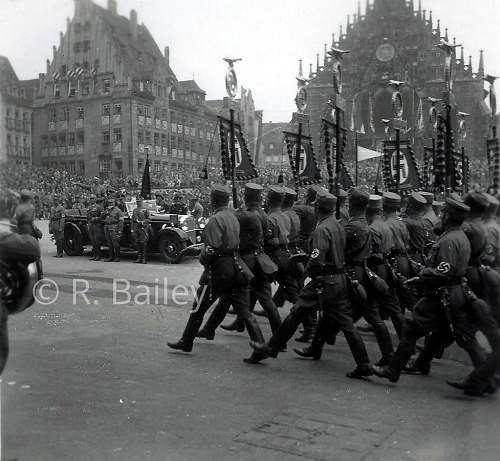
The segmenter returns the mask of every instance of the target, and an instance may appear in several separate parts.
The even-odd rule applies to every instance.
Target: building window
[[[110,143],[110,132],[107,130],[106,130],[102,132],[102,144],[106,145]]]
[[[82,131],[78,131],[77,134],[77,144],[79,145],[83,145],[84,143],[84,132]]]
[[[68,83],[68,97],[72,97],[76,96],[77,89],[77,85],[76,82],[70,80]]]
[[[82,29],[82,27],[81,23],[75,23],[73,27],[74,27],[74,32],[77,33],[81,33]]]
[[[41,138],[41,147],[44,148],[48,147],[48,136],[46,135],[42,135]],[[7,144],[10,144],[10,135],[8,135]]]
[[[102,115],[106,115],[109,116],[110,114],[110,105],[108,104],[106,104],[102,106]]]
[[[167,144],[167,135],[165,134],[161,134],[161,144],[162,146],[166,146]]]
[[[99,169],[100,173],[109,173],[111,169],[111,163],[109,158],[103,158],[105,159],[100,159],[99,164]]]
[[[54,96],[55,98],[59,98],[61,94],[60,84],[54,84]]]
[[[90,50],[90,40],[86,40],[82,43],[83,47],[83,51],[86,52]]]
[[[73,132],[69,132],[68,135],[68,142],[69,146],[74,146],[75,144],[75,133]]]
[[[90,84],[88,79],[85,79],[82,83],[81,94],[85,96],[89,95],[90,93]]]
[[[142,131],[138,132],[138,142],[139,144],[143,144],[144,142],[144,136]]]
[[[77,107],[76,110],[77,118],[79,119],[83,119],[84,117],[84,107]]]
[[[81,51],[82,47],[82,46],[81,42],[75,42],[73,46],[74,53],[79,53]]]
[[[79,173],[82,175],[86,174],[85,173],[85,165],[84,161],[79,161],[78,166],[79,164]]]
[[[110,93],[111,85],[111,80],[109,79],[105,79],[103,83],[103,90],[105,94],[106,94]]]
[[[75,162],[68,162],[68,169],[70,173],[74,173],[75,171]]]
[[[146,117],[150,117],[151,115],[151,107],[149,106],[144,106],[144,114]]]
[[[91,27],[91,25],[90,21],[86,20],[84,24],[83,29],[85,32],[90,31]]]
[[[59,133],[59,146],[65,146],[66,144],[66,133]]]
[[[114,142],[121,142],[122,138],[122,133],[121,128],[114,128],[113,131],[113,136]]]
[[[56,121],[56,109],[54,108],[50,108],[49,111],[49,121],[54,122]]]
[[[145,143],[146,145],[150,145],[151,143],[151,133],[150,131],[146,131],[145,134]]]
[[[160,140],[160,136],[159,133],[155,132],[154,135],[154,144],[155,146],[159,146],[160,145],[159,140]]]
[[[61,116],[61,120],[69,120],[69,109],[68,107],[64,107],[62,110]]]
[[[19,91],[19,97],[24,99],[26,97],[25,90],[24,88],[20,88]]]
[[[57,135],[54,133],[53,132],[50,136],[50,145],[53,147],[57,145]]]
[[[114,104],[113,109],[113,114],[121,114],[121,104]]]

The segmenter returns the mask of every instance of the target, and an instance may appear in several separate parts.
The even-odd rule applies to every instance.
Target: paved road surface
[[[11,355],[2,379],[2,460],[156,460],[160,461],[207,460],[291,460],[363,460],[367,461],[416,460],[491,461],[500,459],[500,404],[498,396],[473,400],[446,386],[445,379],[464,376],[469,366],[449,359],[436,362],[430,377],[403,377],[396,386],[375,380],[353,382],[343,375],[354,366],[343,337],[335,348],[327,348],[323,361],[313,362],[296,358],[291,350],[261,365],[251,367],[241,361],[249,352],[247,335],[218,332],[215,341],[198,341],[191,355],[167,350],[166,341],[178,338],[187,317],[191,296],[177,289],[175,302],[173,290],[177,284],[195,285],[201,271],[195,259],[176,266],[166,266],[157,260],[146,266],[133,264],[132,254],[121,263],[93,263],[85,257],[55,259],[53,246],[44,239],[44,266],[47,277],[58,283],[59,297],[55,304],[37,305],[10,320]],[[113,278],[130,279],[130,303],[122,290],[113,302]],[[366,336],[371,358],[378,359],[378,350],[370,336]],[[86,300],[80,293],[73,300],[73,282],[81,292],[86,286],[84,280],[90,285]],[[52,296],[56,290],[48,288],[42,294]],[[261,319],[266,337],[270,328]],[[165,302],[163,279],[167,278]],[[160,286],[155,300],[155,286]],[[123,290],[124,281],[117,284]]]

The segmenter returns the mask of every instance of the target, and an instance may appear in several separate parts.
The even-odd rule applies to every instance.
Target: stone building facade
[[[167,46],[163,55],[146,27],[138,24],[137,14],[133,9],[128,18],[118,15],[116,1],[108,0],[107,10],[88,0],[75,0],[75,14],[72,20],[68,19],[65,33],[61,32],[59,45],[53,47],[53,58],[47,61],[46,74],[40,74],[39,85],[34,102],[33,139],[33,159],[34,163],[88,175],[117,176],[141,173],[148,152],[152,163],[167,169],[169,162],[169,95],[176,78],[169,65],[169,51]]]
[[[267,165],[279,166],[283,165],[287,167],[289,163],[288,154],[284,146],[283,137],[283,131],[289,130],[289,123],[277,123],[269,122],[262,125],[262,153],[261,157],[262,165],[266,166]]]
[[[375,0],[373,4],[367,1],[365,11],[358,10],[348,22],[345,29],[341,26],[338,35],[333,34],[332,46],[349,51],[342,63],[343,96],[346,102],[344,126],[361,132],[359,142],[366,147],[373,147],[385,137],[382,119],[393,119],[391,104],[392,89],[387,86],[390,79],[408,82],[402,89],[404,103],[404,117],[410,130],[405,135],[413,140],[417,146],[430,145],[428,138],[432,137],[432,127],[427,114],[430,106],[425,97],[441,98],[445,85],[444,79],[445,57],[443,52],[434,47],[443,39],[453,42],[454,38],[448,37],[448,30],[443,28],[439,20],[435,21],[430,13],[422,9],[420,1],[416,8],[414,0]],[[483,94],[485,69],[483,52],[481,52],[478,69],[473,69],[472,57],[465,58],[463,47],[457,49],[453,90],[458,110],[472,114],[467,120],[466,152],[474,156],[484,155],[484,143],[488,129],[489,109],[485,103]],[[310,65],[308,92],[308,112],[311,122],[311,132],[316,152],[323,152],[320,133],[321,119],[326,113],[328,100],[333,90],[332,79],[332,63],[326,52],[327,44],[322,60],[319,53],[316,57],[316,70]],[[418,117],[420,105],[423,116]]]
[[[6,57],[0,56],[0,162],[6,161],[18,163],[32,164],[32,109],[34,90],[37,80],[19,80],[10,62]]]

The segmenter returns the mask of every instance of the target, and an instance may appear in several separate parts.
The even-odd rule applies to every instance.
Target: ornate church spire
[[[310,68],[309,73],[309,79],[312,79],[313,77],[313,65],[311,62],[309,65]]]
[[[318,52],[316,56],[317,57],[316,64],[316,72],[319,73],[320,69],[320,55]]]
[[[299,77],[303,77],[303,70],[302,61],[303,63],[302,59],[299,59],[299,68],[298,75]]]
[[[480,55],[478,71],[478,75],[479,77],[483,77],[485,73],[484,54],[484,50],[480,50]]]

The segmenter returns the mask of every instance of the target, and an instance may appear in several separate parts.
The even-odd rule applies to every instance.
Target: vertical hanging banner
[[[283,132],[284,136],[284,141],[286,145],[292,171],[298,171],[298,179],[300,186],[308,185],[320,182],[321,180],[321,173],[315,156],[311,137],[302,135],[301,138],[300,162],[298,168],[295,164],[298,142],[298,134],[289,132]]]
[[[335,144],[335,132],[336,128],[334,123],[324,118],[322,120],[322,126],[326,163],[329,176],[329,185],[330,191],[333,191],[333,187],[335,174],[334,168],[335,162],[335,156],[337,152]],[[347,141],[347,129],[341,129],[341,138],[340,161],[339,183],[340,183],[342,189],[348,190],[354,187],[354,182],[343,161],[343,154]]]
[[[235,142],[235,180],[250,180],[258,177],[258,173],[255,166],[244,138],[240,124],[234,124]],[[231,121],[219,116],[220,135],[221,145],[221,155],[223,175],[226,180],[232,180],[232,170],[230,150],[230,135],[231,131],[230,122]]]
[[[500,184],[500,147],[498,138],[487,139],[487,157],[489,161],[489,165],[491,182],[491,186],[493,187],[498,191]]]
[[[399,190],[403,195],[413,191],[422,189],[422,183],[416,162],[415,156],[411,148],[410,140],[400,141],[400,179]],[[390,140],[384,141],[384,182],[387,190],[395,192],[398,188],[396,183],[397,171],[396,141]]]

